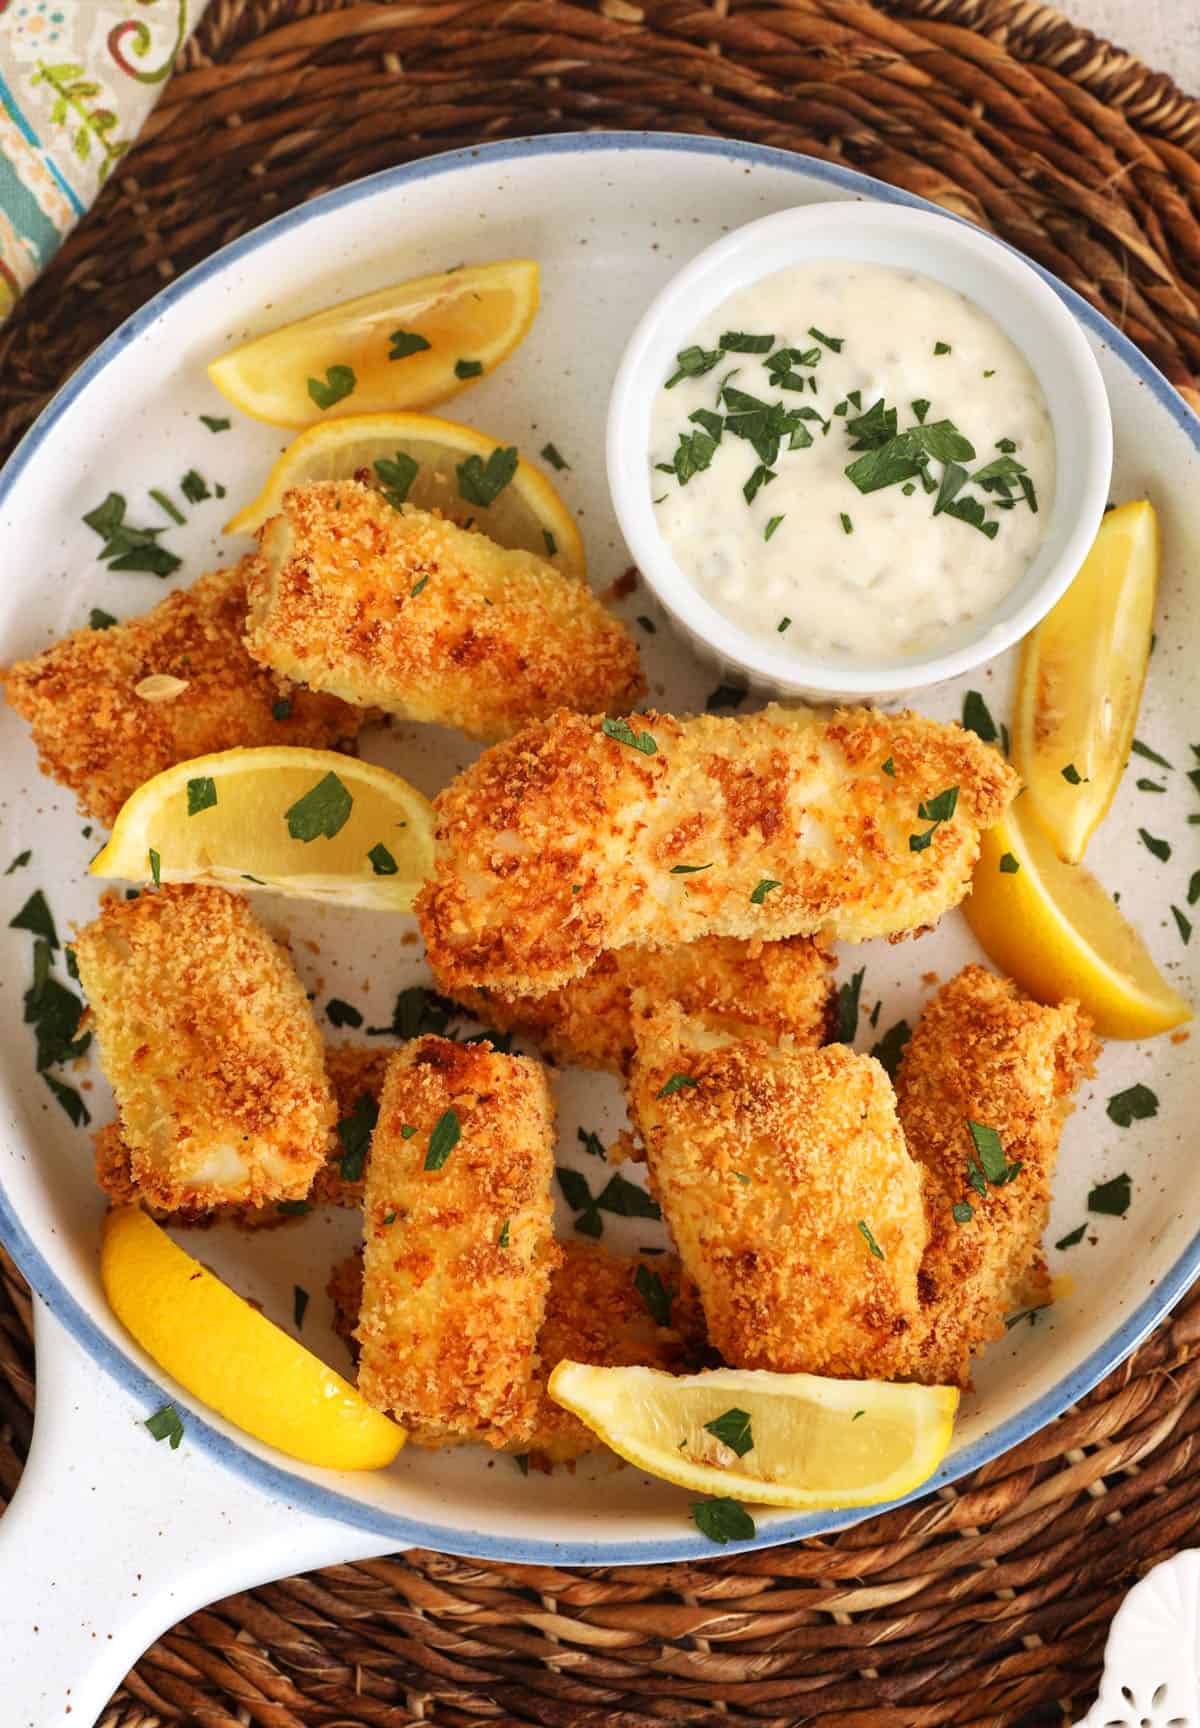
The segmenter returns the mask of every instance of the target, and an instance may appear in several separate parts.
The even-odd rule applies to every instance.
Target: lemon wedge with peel
[[[304,427],[340,414],[428,407],[451,398],[492,371],[514,350],[529,330],[539,303],[539,269],[532,260],[512,259],[479,266],[468,266],[408,280],[339,304],[241,345],[209,364],[209,376],[225,397],[245,413],[278,426]]]
[[[548,1392],[628,1462],[690,1491],[795,1509],[831,1509],[879,1504],[909,1494],[930,1476],[948,1450],[959,1393],[951,1388],[724,1369],[680,1378],[644,1367],[596,1367],[565,1359],[555,1367]]]
[[[433,819],[431,803],[406,781],[384,769],[332,751],[295,747],[239,748],[189,760],[161,772],[139,788],[120,809],[109,841],[90,865],[93,876],[137,881],[206,882],[233,888],[265,887],[286,895],[391,911],[408,911],[433,862]]]
[[[1070,998],[1078,999],[1103,1037],[1138,1039],[1162,1033],[1192,1017],[1192,1007],[1161,976],[1142,940],[1095,877],[1083,867],[1063,863],[1037,822],[1020,815],[1026,797],[983,837],[971,891],[963,907],[967,920],[990,959],[1035,999],[1051,1004]]]
[[[1079,863],[1091,835],[1108,811],[1129,755],[1149,657],[1160,562],[1158,521],[1153,507],[1145,500],[1117,507],[1105,516],[1094,543],[1072,585],[1023,644],[1014,717],[1013,760],[1025,783],[1036,815],[1064,862]]]
[[[294,440],[275,463],[260,494],[224,525],[228,533],[252,533],[279,511],[287,490],[319,481],[347,479],[364,470],[373,483],[389,482],[389,497],[395,494],[398,456],[416,464],[401,499],[424,509],[436,509],[461,525],[472,524],[501,546],[533,552],[574,575],[586,576],[586,562],[581,538],[571,513],[547,477],[515,453],[515,469],[489,504],[479,503],[480,491],[460,476],[459,469],[473,460],[486,471],[488,462],[502,461],[512,447],[470,427],[431,416],[399,412],[353,416],[309,429]]]
[[[349,1383],[256,1310],[178,1246],[140,1208],[129,1206],[110,1211],[103,1224],[100,1268],[103,1287],[114,1314],[148,1354],[191,1394],[246,1432],[294,1458],[331,1469],[368,1470],[389,1465],[405,1441],[405,1431],[370,1406]]]

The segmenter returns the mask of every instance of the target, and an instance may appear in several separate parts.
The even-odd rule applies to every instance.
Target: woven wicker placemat
[[[1029,0],[805,0],[763,5],[737,0],[409,0],[386,6],[322,0],[214,0],[138,147],[0,336],[0,455],[6,452],[49,394],[110,329],[171,276],[266,217],[335,183],[437,150],[496,137],[590,127],[649,127],[728,134],[839,159],[981,221],[1056,271],[1126,329],[1200,408],[1200,106],[1152,71]],[[1068,1698],[1080,1713],[1096,1683],[1107,1621],[1134,1576],[1174,1550],[1200,1541],[1194,1436],[1200,1423],[1200,1293],[1068,1417],[952,1490],[828,1540],[699,1564],[582,1573],[484,1564],[416,1552],[269,1585],[195,1615],[151,1649],[110,1705],[101,1727],[395,1728],[416,1721],[649,1728],[656,1723],[835,1724],[839,1728],[996,1728],[1061,1722]],[[31,1428],[33,1365],[28,1294],[0,1250],[0,1504],[17,1483]]]

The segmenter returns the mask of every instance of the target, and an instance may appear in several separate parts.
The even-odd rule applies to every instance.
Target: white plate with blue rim
[[[30,980],[31,937],[7,921],[41,887],[61,931],[93,915],[98,891],[85,872],[98,838],[69,795],[40,776],[24,724],[0,712],[0,871],[28,849],[31,861],[0,877],[0,1234],[39,1296],[39,1426],[33,1463],[0,1539],[0,1649],[25,1651],[11,1721],[45,1728],[73,1684],[74,1723],[89,1719],[142,1642],[200,1601],[281,1571],[409,1546],[556,1566],[671,1562],[716,1552],[689,1518],[687,1495],[600,1456],[567,1473],[523,1475],[512,1460],[472,1448],[433,1454],[407,1448],[387,1472],[340,1476],[294,1463],[232,1429],[156,1371],[108,1313],[96,1270],[102,1199],[90,1175],[90,1143],[37,1073],[21,997]],[[98,349],[51,404],[0,477],[0,535],[7,561],[0,603],[0,662],[34,653],[102,608],[120,617],[147,609],[166,589],[154,576],[107,571],[83,516],[113,489],[140,503],[193,467],[228,496],[196,504],[168,537],[184,582],[245,549],[220,535],[221,520],[253,495],[288,435],[235,415],[230,431],[212,434],[199,417],[229,412],[206,378],[206,362],[235,343],[375,286],[458,263],[530,255],[542,265],[542,306],[530,335],[506,366],[455,403],[452,413],[533,453],[552,440],[571,466],[554,480],[579,516],[594,585],[603,591],[629,563],[607,500],[604,416],[616,363],[640,315],[671,274],[722,233],[755,217],[819,199],[918,200],[842,168],[747,144],[666,135],[595,134],[504,143],[429,159],[334,191],[242,238],[167,288]],[[1050,1252],[1051,1270],[1070,1272],[1070,1293],[991,1348],[963,1402],[954,1443],[928,1494],[1041,1429],[1133,1348],[1197,1274],[1200,1249],[1191,1203],[1189,1046],[1162,1039],[1109,1046],[1064,1135],[1048,1244],[1088,1227],[1074,1248]],[[1200,938],[1186,946],[1170,906],[1190,917],[1187,895],[1197,850],[1199,724],[1189,692],[1200,606],[1200,424],[1152,366],[1096,312],[1061,288],[1101,366],[1115,424],[1114,500],[1150,496],[1161,517],[1165,554],[1157,633],[1138,735],[1170,764],[1153,799],[1126,777],[1091,855],[1171,981],[1194,997]],[[259,914],[286,931],[321,1019],[331,996],[353,1001],[371,1025],[388,1025],[397,992],[427,979],[419,944],[398,942],[395,920],[258,898]],[[324,1288],[330,1266],[354,1245],[353,1216],[317,1212],[286,1229],[250,1238],[212,1229],[190,1247],[291,1331],[295,1285],[310,1291],[302,1340],[346,1372]],[[957,912],[917,944],[871,944],[842,953],[842,977],[863,966],[859,1049],[916,1016],[932,984],[981,955]],[[638,634],[655,704],[680,711],[702,707],[714,683],[641,585],[614,602]],[[432,794],[476,753],[459,735],[399,724],[365,738],[362,750]],[[560,1074],[560,1157],[595,1186],[604,1173],[578,1142],[580,1128],[611,1138],[624,1118],[618,1085],[602,1075]],[[923,698],[927,713],[957,718],[968,686],[980,690],[997,719],[1008,717],[1011,655]],[[760,1513],[752,1548],[828,1532],[863,1516]],[[1136,1083],[1154,1093],[1156,1114],[1123,1128],[1106,1113],[1107,1100]],[[662,1244],[660,1224],[606,1215],[604,1241],[613,1247]],[[140,1420],[168,1400],[183,1414],[179,1452],[153,1444]],[[1088,1212],[1091,1190],[1127,1173],[1132,1199],[1123,1217]],[[81,1095],[96,1125],[112,1111],[105,1081],[93,1070]],[[1138,829],[1168,842],[1169,859],[1148,852]],[[72,1588],[87,1630],[68,1624]],[[560,1195],[559,1232],[574,1222]]]

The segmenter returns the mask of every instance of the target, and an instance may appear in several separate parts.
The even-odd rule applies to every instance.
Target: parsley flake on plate
[[[1128,1127],[1136,1120],[1146,1120],[1155,1117],[1158,1112],[1158,1098],[1152,1090],[1143,1084],[1138,1083],[1110,1097],[1106,1107],[1106,1114],[1115,1124],[1123,1128]]]
[[[751,1417],[746,1411],[733,1407],[704,1425],[704,1429],[729,1448],[739,1457],[743,1457],[754,1448]]]
[[[330,998],[326,1008],[326,1015],[332,1025],[338,1027],[349,1026],[356,1029],[363,1025],[363,1015],[356,1007],[340,998]]]
[[[156,1441],[168,1440],[171,1451],[178,1449],[184,1434],[183,1423],[176,1408],[172,1403],[163,1406],[144,1421],[143,1425]]]
[[[690,1504],[690,1514],[697,1528],[712,1542],[723,1546],[732,1540],[741,1541],[753,1539],[756,1533],[755,1521],[738,1500],[730,1498],[719,1498]]]
[[[482,362],[474,359],[460,358],[455,361],[454,371],[457,378],[464,381],[482,375],[484,369]]]
[[[858,1024],[861,989],[865,973],[865,966],[853,974],[850,980],[839,987],[837,1000],[838,1010],[836,1042],[843,1044],[852,1044]]]
[[[557,471],[567,470],[570,466],[563,457],[553,442],[547,442],[540,451],[541,456]]]
[[[1055,1250],[1062,1251],[1070,1248],[1081,1242],[1086,1234],[1087,1226],[1086,1221],[1055,1242]]]
[[[357,1181],[363,1176],[370,1139],[378,1120],[379,1108],[372,1094],[363,1092],[356,1101],[350,1114],[336,1124],[336,1133],[343,1150],[337,1157],[342,1176],[347,1181]]]
[[[310,376],[307,381],[308,394],[317,407],[325,411],[354,392],[357,380],[354,370],[348,365],[336,364],[327,368],[324,381]]]
[[[298,1285],[293,1286],[293,1319],[297,1330],[301,1330],[310,1298],[309,1292],[304,1288]]]
[[[1102,1215],[1124,1217],[1131,1203],[1131,1178],[1127,1173],[1123,1173],[1098,1185],[1089,1192],[1087,1210]]]

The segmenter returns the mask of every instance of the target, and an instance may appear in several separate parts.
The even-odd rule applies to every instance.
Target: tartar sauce
[[[657,522],[680,568],[718,610],[751,634],[828,658],[845,660],[922,654],[966,638],[1018,582],[1037,551],[1054,503],[1055,444],[1044,395],[1027,361],[991,317],[962,295],[926,275],[869,263],[831,260],[791,267],[738,290],[690,334],[653,407],[650,455]]]

